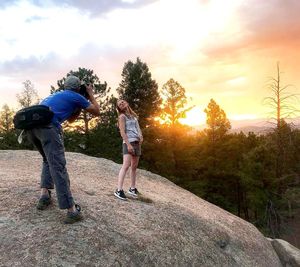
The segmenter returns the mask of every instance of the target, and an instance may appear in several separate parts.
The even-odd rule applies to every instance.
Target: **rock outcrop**
[[[298,267],[300,266],[300,250],[293,246],[289,243],[281,239],[269,239],[273,246],[283,265],[283,266]]]
[[[61,224],[66,212],[58,209],[54,191],[54,203],[48,210],[38,211],[35,207],[39,194],[39,180],[41,164],[41,158],[37,151],[0,151],[0,266],[245,266],[282,266],[280,261],[270,242],[251,224],[207,202],[185,190],[180,188],[161,176],[142,170],[138,170],[138,188],[143,194],[141,199],[124,201],[115,198],[113,194],[120,165],[109,160],[73,153],[66,153],[72,189],[75,200],[81,204],[85,219],[81,222],[71,225]],[[129,179],[126,177],[125,188],[129,187]]]

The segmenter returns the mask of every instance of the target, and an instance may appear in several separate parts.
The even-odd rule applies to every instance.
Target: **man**
[[[75,205],[70,188],[70,183],[68,173],[66,167],[66,163],[61,124],[66,120],[73,122],[78,117],[82,109],[83,109],[96,116],[100,116],[99,106],[94,97],[91,84],[86,87],[89,101],[79,93],[81,82],[76,76],[71,75],[66,78],[64,85],[65,90],[52,94],[39,104],[48,106],[53,111],[54,115],[52,121],[49,125],[32,129],[27,131],[28,138],[35,146],[43,157],[43,164],[41,176],[41,196],[37,205],[37,209],[42,210],[46,209],[51,203],[51,193],[50,189],[53,189],[55,184],[58,201],[60,209],[68,209],[64,223],[68,224],[80,221],[82,218],[79,205]]]

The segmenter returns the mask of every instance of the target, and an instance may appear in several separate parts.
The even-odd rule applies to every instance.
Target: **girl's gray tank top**
[[[141,132],[138,122],[137,118],[133,117],[134,116],[130,117],[125,115],[125,132],[128,138],[128,141],[131,142],[138,141],[140,140]]]

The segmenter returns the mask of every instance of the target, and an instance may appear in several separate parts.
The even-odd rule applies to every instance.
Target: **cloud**
[[[4,75],[12,77],[18,77],[19,75],[24,76],[33,74],[37,72],[37,70],[40,72],[44,72],[49,71],[58,61],[58,56],[52,53],[50,54],[49,54],[45,57],[41,58],[34,56],[25,59],[23,58],[17,57],[12,60],[6,61],[0,64],[0,71],[2,75]]]
[[[284,1],[278,0],[261,1],[257,0],[245,3],[240,10],[240,15],[241,21],[244,25],[245,29],[250,32],[248,40],[257,44],[257,46],[282,46],[291,45],[292,43],[300,41],[300,19],[299,14],[300,6],[300,2],[296,0],[288,0]]]
[[[115,9],[134,9],[142,7],[157,1],[158,0],[137,0],[133,1],[117,0],[112,1],[110,0],[97,1],[93,0],[88,0],[84,1],[78,0],[66,0],[62,1],[58,0],[54,2],[56,2],[60,5],[62,3],[72,7],[75,7],[83,11],[87,11],[92,16],[98,16],[102,14],[106,13]]]
[[[15,57],[14,59],[5,61],[0,64],[0,70],[1,76],[9,78],[19,83],[27,79],[31,80],[34,84],[37,80],[44,86],[50,89],[50,85],[56,86],[56,81],[62,78],[71,70],[76,70],[80,67],[94,70],[94,72],[103,83],[105,80],[112,89],[116,89],[116,88],[121,80],[121,75],[124,64],[129,60],[135,61],[137,57],[140,57],[143,62],[146,62],[151,72],[151,66],[157,66],[162,58],[160,49],[159,47],[155,48],[153,47],[146,50],[139,48],[126,47],[122,48],[100,47],[92,43],[88,43],[81,47],[76,55],[76,56],[65,58],[55,53],[50,53],[43,57],[31,56],[27,58]],[[0,91],[2,87],[0,84]]]
[[[274,53],[274,50],[280,51],[289,49],[293,50],[297,50],[300,42],[300,18],[299,14],[300,6],[300,1],[296,0],[285,0],[287,1],[275,0],[264,1],[256,0],[246,1],[237,9],[237,22],[239,26],[239,31],[231,33],[231,35],[226,35],[222,33],[216,33],[209,38],[214,41],[209,42],[204,46],[203,51],[207,56],[229,60],[235,60],[247,52],[253,52],[263,50],[266,57],[268,53]]]
[[[11,6],[15,4],[15,3],[19,1],[20,0],[3,0],[1,1],[0,2],[0,7],[2,8],[6,8],[7,6]]]
[[[56,6],[55,7],[75,8],[83,12],[87,12],[92,16],[98,16],[106,13],[111,11],[115,9],[133,9],[143,7],[159,0],[103,0],[99,1],[95,0],[84,0],[86,1],[78,0],[52,0],[48,1],[40,0],[28,0],[27,2],[36,6],[44,8]],[[5,0],[0,2],[0,7],[4,7],[11,6],[22,1],[18,0]]]

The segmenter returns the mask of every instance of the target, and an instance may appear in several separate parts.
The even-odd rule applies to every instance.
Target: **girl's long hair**
[[[137,114],[133,111],[129,105],[129,103],[127,108],[128,110],[127,114],[126,111],[127,110],[122,110],[118,107],[118,103],[116,107],[117,108],[118,116],[122,115],[120,114],[130,115],[128,116],[138,118]],[[121,100],[123,99],[119,99],[117,102],[117,103]],[[125,101],[128,103],[126,100]]]

